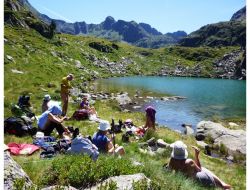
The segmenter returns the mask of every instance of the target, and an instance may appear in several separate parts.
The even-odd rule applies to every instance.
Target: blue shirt
[[[48,114],[51,112],[48,110],[46,111],[41,115],[37,121],[37,124],[39,128],[43,130],[47,121],[48,117]]]
[[[101,152],[107,152],[106,147],[106,145],[109,141],[110,143],[110,141],[107,136],[99,132],[96,132],[93,136],[92,140],[93,144],[94,144],[99,148],[97,149]]]

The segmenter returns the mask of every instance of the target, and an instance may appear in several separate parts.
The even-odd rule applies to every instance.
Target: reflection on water
[[[114,78],[101,80],[97,81],[98,85],[107,90],[118,89],[124,91],[128,91],[132,89],[137,90],[145,90],[165,94],[169,94],[188,97],[187,99],[175,101],[167,101],[153,100],[145,105],[143,106],[151,105],[155,106],[157,111],[156,120],[159,124],[167,126],[175,130],[182,130],[181,124],[185,123],[187,124],[191,124],[195,127],[198,122],[204,119],[208,119],[214,116],[223,118],[228,117],[241,117],[245,118],[246,112],[246,82],[244,81],[214,79],[194,78],[172,77],[124,77],[120,78]]]

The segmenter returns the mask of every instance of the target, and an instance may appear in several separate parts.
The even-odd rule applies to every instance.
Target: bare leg
[[[215,181],[216,185],[223,188],[224,189],[229,189],[232,187],[228,184],[227,184],[216,176],[214,173],[210,172],[212,175]]]
[[[62,110],[62,115],[65,116],[67,112],[68,102],[68,95],[64,93],[61,93],[62,103],[63,103]]]

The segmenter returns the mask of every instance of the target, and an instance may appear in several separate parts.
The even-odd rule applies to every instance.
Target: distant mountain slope
[[[30,4],[25,0],[4,0],[4,23],[7,24],[14,26],[19,26],[25,28],[30,28],[34,29],[38,32],[43,36],[47,38],[52,38],[54,34],[54,30],[51,26],[37,18],[36,14],[32,13],[30,8],[32,8]],[[35,8],[33,11],[35,12]]]
[[[81,35],[79,34],[87,35],[91,35],[117,41],[124,41],[134,45],[140,46],[141,47],[156,48],[164,46],[171,44],[175,44],[182,38],[188,35],[183,31],[177,36],[173,33],[168,33],[164,35],[148,24],[144,23],[139,23],[139,24],[134,21],[126,22],[128,21],[120,20],[116,21],[113,17],[109,16],[103,21],[99,24],[87,24],[86,22],[82,22],[68,23],[64,21],[60,20],[54,20],[57,26],[57,31],[60,32],[75,35]],[[43,19],[46,17],[42,17]]]
[[[57,32],[75,35],[90,35],[98,37],[104,38],[115,41],[124,41],[137,46],[149,48],[157,48],[172,44],[176,44],[182,38],[187,36],[186,32],[182,31],[179,31],[172,33],[163,34],[152,27],[148,24],[144,23],[137,23],[134,21],[126,22],[128,21],[120,20],[116,21],[113,17],[109,16],[102,22],[99,24],[88,24],[84,21],[80,22],[70,23],[61,20],[52,19],[46,15],[40,13],[26,0],[18,0],[20,4],[22,4],[25,8],[29,10],[35,15],[43,21],[49,25],[52,20],[55,22]]]
[[[244,8],[235,13],[229,22],[221,22],[214,24],[210,24],[202,27],[198,30],[193,32],[186,37],[180,40],[179,44],[183,46],[195,47],[200,46],[212,46],[210,47],[219,46],[229,46],[238,45],[244,47],[246,46],[246,10],[245,6]]]

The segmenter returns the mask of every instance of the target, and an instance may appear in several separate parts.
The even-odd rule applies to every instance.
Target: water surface
[[[194,126],[200,121],[204,119],[211,119],[212,117],[227,118],[234,117],[245,118],[246,114],[246,81],[231,80],[223,79],[187,78],[189,77],[167,77],[138,76],[134,77],[127,77],[104,79],[98,81],[98,85],[100,85],[106,89],[119,89],[126,92],[126,89],[133,88],[138,90],[151,91],[164,94],[183,96],[188,97],[185,100],[173,101],[152,100],[143,106],[152,105],[157,109],[156,120],[159,124],[167,126],[175,130],[181,130],[180,124],[184,123],[191,124]]]

